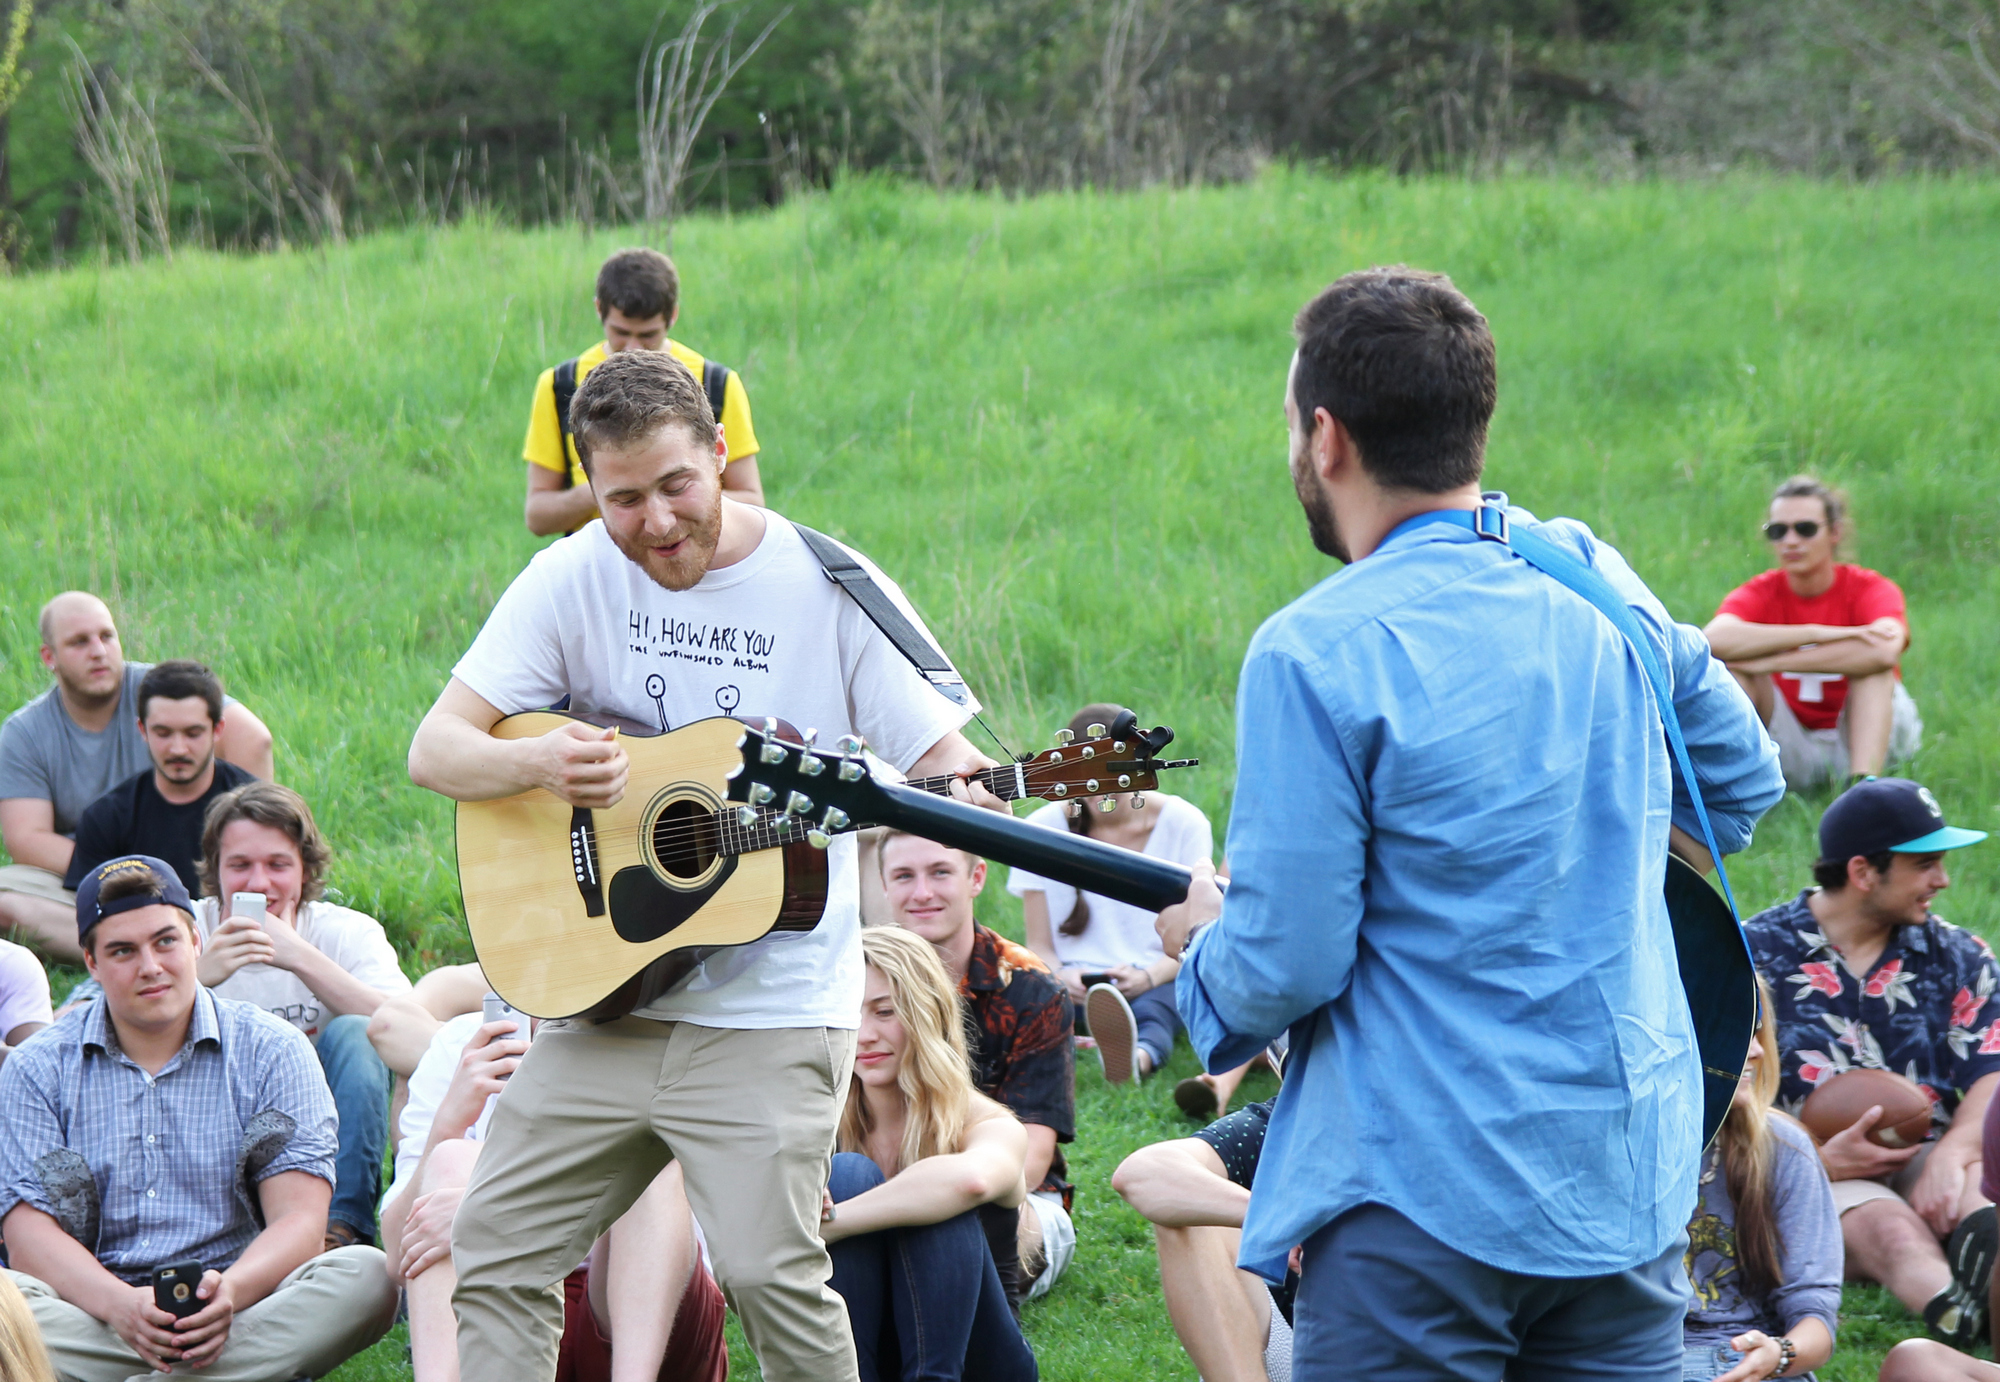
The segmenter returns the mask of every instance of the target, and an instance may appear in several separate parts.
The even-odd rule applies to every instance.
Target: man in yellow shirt
[[[676,268],[666,254],[642,248],[617,251],[604,262],[597,277],[595,303],[606,338],[574,359],[543,371],[536,382],[523,456],[528,464],[524,517],[529,531],[541,537],[572,532],[597,518],[597,507],[568,427],[568,400],[593,368],[613,353],[635,349],[667,352],[684,365],[707,392],[729,452],[722,484],[730,498],[760,505],[764,503],[747,392],[738,374],[666,336],[679,314],[679,283]]]

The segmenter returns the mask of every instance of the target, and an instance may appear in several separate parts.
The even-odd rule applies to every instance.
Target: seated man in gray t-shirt
[[[55,959],[78,963],[73,895],[61,886],[73,852],[76,824],[86,808],[115,785],[152,766],[137,714],[137,689],[150,664],[125,662],[111,613],[101,600],[85,592],[66,592],[49,601],[40,614],[41,657],[56,683],[8,717],[0,729],[0,834],[12,863],[0,868],[0,926],[17,939],[31,938]],[[217,755],[269,781],[273,773],[272,740],[268,728],[249,710],[229,700],[217,738]]]

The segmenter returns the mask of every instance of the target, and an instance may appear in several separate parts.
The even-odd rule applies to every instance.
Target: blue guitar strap
[[[1532,529],[1512,529],[1506,511],[1506,495],[1490,491],[1482,496],[1482,507],[1476,511],[1441,510],[1419,515],[1399,526],[1398,531],[1438,521],[1468,529],[1482,539],[1496,542],[1591,604],[1621,632],[1633,648],[1652,687],[1668,743],[1686,787],[1724,897],[1740,928],[1740,918],[1674,706],[1669,685],[1651,644],[1632,609],[1600,573]]]

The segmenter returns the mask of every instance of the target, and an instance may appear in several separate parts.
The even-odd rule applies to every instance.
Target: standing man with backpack
[[[702,386],[728,446],[728,462],[721,485],[730,498],[760,505],[764,503],[747,391],[737,373],[667,336],[679,314],[679,279],[669,256],[651,249],[637,248],[615,251],[599,269],[593,301],[604,330],[604,341],[540,374],[535,387],[523,455],[528,465],[524,518],[530,532],[542,537],[574,532],[597,517],[597,508],[575,444],[569,419],[569,402],[589,372],[612,354],[628,350],[664,351],[683,364]]]

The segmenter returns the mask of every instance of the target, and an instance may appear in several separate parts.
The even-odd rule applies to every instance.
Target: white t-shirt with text
[[[799,729],[816,728],[823,746],[852,733],[898,770],[905,770],[978,708],[957,706],[928,682],[825,573],[791,523],[765,510],[766,530],[758,546],[742,561],[711,570],[688,591],[668,591],[622,554],[600,522],[542,549],[506,591],[452,675],[504,714],[547,708],[567,696],[572,711],[608,714],[666,731],[719,715],[782,718]],[[751,944],[714,950],[689,977],[636,1015],[721,1028],[857,1027],[862,991],[856,846],[848,834],[830,847],[828,895],[822,920],[811,932],[774,934]],[[857,554],[882,589],[921,630],[922,623],[894,583]]]
[[[412,988],[380,923],[366,914],[322,900],[301,905],[296,924],[301,937],[367,987],[391,993],[407,991]],[[298,1027],[315,1045],[327,1022],[335,1016],[296,974],[270,964],[245,964],[212,990],[217,996],[251,1003]],[[220,910],[215,898],[203,898],[196,903],[196,921],[205,946],[220,923]]]
[[[50,985],[44,968],[33,952],[16,943],[0,940],[0,1040],[21,1025],[31,1022],[53,1023]]]
[[[1155,913],[1089,893],[1089,921],[1081,935],[1065,936],[1058,929],[1076,906],[1077,889],[1015,867],[1009,871],[1008,891],[1018,897],[1033,890],[1045,893],[1055,951],[1064,966],[1079,966],[1088,971],[1107,970],[1124,965],[1144,966],[1165,955],[1155,928]],[[1187,866],[1213,859],[1212,826],[1201,810],[1182,798],[1158,792],[1146,794],[1146,810],[1159,812],[1141,853]],[[1031,824],[1066,832],[1064,803],[1049,802],[1025,818]]]

